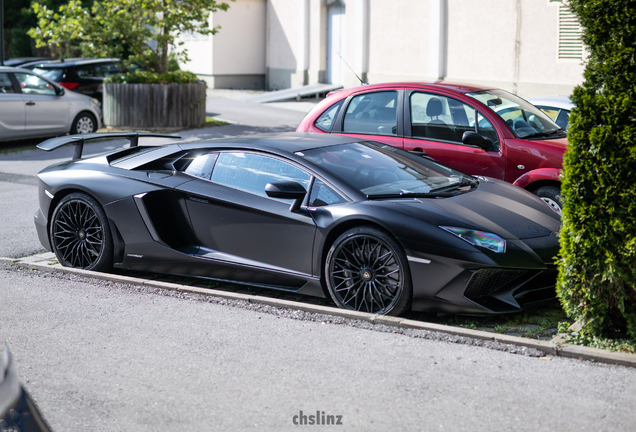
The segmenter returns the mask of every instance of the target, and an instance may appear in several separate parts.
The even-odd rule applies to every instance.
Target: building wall
[[[556,60],[558,3],[539,0],[481,0],[477,2],[470,0],[448,0],[448,23],[447,72],[445,79],[472,82],[496,86],[524,96],[530,96],[540,94],[570,94],[574,86],[582,81],[583,68],[582,61],[572,61]],[[485,10],[496,11],[496,19],[483,20],[479,18]]]
[[[266,67],[266,50],[267,0],[237,0],[230,4],[228,11],[219,11],[210,15],[210,25],[222,27],[214,36],[197,35],[183,35],[184,46],[188,51],[191,62],[181,65],[181,69],[193,71],[212,88],[236,88],[261,89],[265,87]]]
[[[427,74],[428,52],[429,37],[428,33],[429,11],[428,1],[394,0],[387,2],[372,0],[369,6],[369,64],[367,74],[369,83],[375,83],[395,81],[414,81],[426,79]],[[357,80],[353,78],[346,81],[346,85],[350,86],[355,84]]]
[[[186,41],[194,60],[184,67],[212,81],[217,87],[231,83],[232,77],[265,77],[261,84],[270,91],[323,82],[328,78],[328,8],[334,4],[344,4],[346,33],[343,57],[350,67],[344,66],[344,87],[359,85],[356,74],[369,83],[443,79],[451,81],[465,81],[496,86],[526,96],[541,94],[569,94],[574,86],[581,82],[584,68],[581,60],[557,60],[558,16],[559,1],[546,0],[236,0],[227,12],[214,13],[211,21],[224,27],[216,36]]]

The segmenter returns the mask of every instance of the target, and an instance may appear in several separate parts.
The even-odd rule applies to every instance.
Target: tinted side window
[[[15,93],[12,82],[8,74],[6,73],[0,73],[0,93]]]
[[[326,132],[330,132],[332,128],[335,119],[339,111],[339,110],[343,103],[343,100],[341,100],[328,109],[316,120],[315,125],[320,129]]]
[[[309,174],[291,164],[272,157],[251,153],[229,152],[222,152],[219,156],[214,167],[211,178],[212,181],[223,185],[266,197],[265,186],[269,183],[284,181],[293,181],[297,182],[307,189],[310,178]],[[291,200],[279,200],[286,202],[291,202]]]
[[[191,175],[209,180],[215,163],[218,157],[219,153],[211,153],[198,156],[190,163],[184,172]]]
[[[104,63],[106,64],[95,65],[95,77],[103,78],[112,75],[119,74],[122,72],[117,65],[113,63]]]
[[[21,73],[15,73],[15,76],[19,83],[22,91],[22,93],[29,94],[52,95],[56,95],[55,89],[53,85],[36,76],[36,75]]]
[[[568,129],[569,125],[569,121],[570,111],[566,110],[561,110],[555,122],[559,126],[566,130]]]
[[[92,78],[97,76],[96,74],[96,70],[95,66],[91,65],[89,66],[85,66],[79,67],[76,69],[76,73],[78,77],[83,78]]]
[[[317,207],[330,205],[335,204],[344,203],[347,201],[334,191],[323,182],[317,178],[313,184],[308,204],[311,207]]]
[[[354,97],[348,105],[344,120],[343,132],[385,135],[397,135],[397,108],[398,96],[396,91],[387,91],[364,94]]]
[[[410,96],[411,124],[412,136],[429,139],[452,142],[462,144],[462,138],[465,131],[476,131],[493,142],[494,148],[498,149],[498,136],[492,123],[472,107],[455,99],[435,94],[415,92]],[[477,119],[478,127],[474,125]]]

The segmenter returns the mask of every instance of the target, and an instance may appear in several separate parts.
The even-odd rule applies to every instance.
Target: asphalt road
[[[268,312],[245,309],[240,302],[217,304],[195,296],[163,295],[152,291],[99,281],[13,269],[0,271],[0,333],[5,333],[15,357],[18,372],[55,431],[184,431],[299,430],[293,416],[325,411],[325,415],[342,416],[342,426],[324,426],[338,430],[381,431],[445,430],[454,431],[582,431],[633,431],[636,420],[636,372],[632,369],[559,358],[546,359],[359,328],[349,320],[310,316],[304,313],[261,307]]]

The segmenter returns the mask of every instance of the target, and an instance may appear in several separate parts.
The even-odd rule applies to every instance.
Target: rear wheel
[[[72,193],[62,199],[54,210],[50,225],[50,235],[52,247],[60,263],[65,266],[89,270],[101,271],[109,269],[112,265],[113,245],[110,230],[105,213],[98,202],[87,194],[81,193]]]
[[[96,132],[97,128],[97,122],[94,116],[90,113],[86,112],[81,112],[75,119],[72,125],[71,134],[83,134]]]
[[[325,275],[327,287],[331,297],[339,307],[358,311],[391,315],[398,315],[409,309],[412,296],[412,285],[406,257],[400,246],[392,237],[373,227],[357,227],[343,233],[334,243],[330,249],[325,262]]]
[[[543,186],[533,191],[533,193],[550,206],[554,211],[560,215],[562,214],[563,202],[562,196],[560,192],[560,188],[556,186]]]

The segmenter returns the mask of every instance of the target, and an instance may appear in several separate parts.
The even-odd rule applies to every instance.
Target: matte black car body
[[[409,261],[403,267],[412,281],[412,310],[480,314],[513,312],[532,302],[553,296],[556,274],[552,259],[558,252],[557,234],[561,219],[538,198],[526,191],[498,180],[480,178],[471,192],[449,197],[370,199],[348,183],[303,157],[303,151],[348,143],[365,142],[352,137],[293,133],[246,137],[152,147],[134,147],[95,157],[65,162],[50,166],[39,173],[39,209],[34,218],[41,243],[51,251],[50,221],[56,207],[69,194],[80,192],[92,196],[105,211],[113,241],[113,267],[233,281],[324,297],[325,258],[338,236],[356,227],[371,227],[397,242]],[[214,150],[237,150],[268,155],[287,161],[311,174],[310,188],[318,178],[345,198],[342,204],[313,207],[306,206],[310,190],[297,211],[291,211],[289,204],[227,187],[183,173],[183,159]],[[506,240],[506,253],[497,253],[475,246],[444,230],[440,226],[462,227],[494,233]],[[421,158],[398,149],[392,149],[414,159]]]

